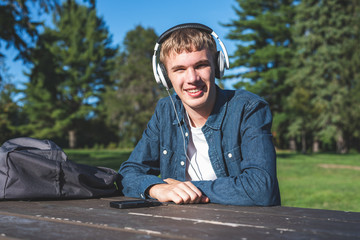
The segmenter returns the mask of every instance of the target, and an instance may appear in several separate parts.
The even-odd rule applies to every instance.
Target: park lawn
[[[132,149],[128,150],[106,150],[84,149],[75,149],[77,150],[69,149],[64,150],[67,155],[69,160],[72,160],[78,163],[96,166],[99,166],[111,168],[117,171],[120,167],[121,163],[127,160],[131,153]]]
[[[331,154],[311,154],[307,155],[291,153],[278,152],[277,165],[278,176],[283,206],[336,210],[360,212],[360,154],[349,154],[345,155]],[[83,150],[65,150],[69,159],[79,163],[97,166],[107,167],[118,170],[122,162],[128,159],[132,150],[99,150],[85,149]]]
[[[278,153],[277,167],[278,171],[278,176],[283,206],[339,210],[360,212],[360,154],[355,154],[342,155],[334,154],[313,154],[309,155],[295,154],[286,154]]]

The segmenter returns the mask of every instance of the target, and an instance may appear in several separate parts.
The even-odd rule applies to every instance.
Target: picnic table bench
[[[156,207],[123,209],[114,209],[109,206],[110,201],[125,200],[131,198],[121,197],[78,200],[44,201],[0,201],[0,239],[295,239],[360,239],[360,213],[287,207],[278,206],[274,207],[247,207],[212,204],[177,205],[171,203]]]

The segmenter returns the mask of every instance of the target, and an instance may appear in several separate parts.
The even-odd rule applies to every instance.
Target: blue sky
[[[97,6],[98,16],[102,17],[106,24],[112,37],[114,45],[119,45],[121,50],[123,40],[127,32],[134,29],[137,25],[141,25],[146,28],[151,27],[159,35],[171,27],[178,24],[192,22],[196,22],[204,24],[212,28],[219,36],[224,43],[230,55],[235,51],[235,42],[225,38],[231,29],[222,26],[220,23],[230,23],[230,21],[237,18],[236,14],[233,7],[239,8],[235,0],[183,0],[179,1],[171,0],[113,0],[97,0]],[[27,78],[23,75],[23,71],[28,71],[29,68],[23,64],[21,60],[14,62],[13,59],[16,53],[15,49],[4,50],[4,44],[2,44],[1,52],[5,51],[6,57],[5,61],[10,73],[13,77],[13,81],[19,84],[27,81]],[[42,19],[46,18],[43,15]]]

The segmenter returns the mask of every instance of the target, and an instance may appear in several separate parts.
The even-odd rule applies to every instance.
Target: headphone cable
[[[178,114],[176,110],[175,105],[168,88],[166,88],[166,90],[170,98],[175,114],[180,128],[183,140],[184,153],[185,153],[186,158],[194,172],[199,180],[203,180],[202,177],[199,177],[198,173],[197,172],[192,164],[190,159],[189,158],[187,154],[185,138],[183,130],[179,119]],[[201,175],[201,173],[199,174]]]

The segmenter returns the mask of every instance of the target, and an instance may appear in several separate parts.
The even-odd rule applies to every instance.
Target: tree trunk
[[[74,149],[76,146],[77,141],[76,136],[76,131],[74,130],[69,130],[68,134],[69,136],[69,147],[72,149]]]
[[[306,135],[304,130],[303,129],[301,135],[302,149],[302,153],[305,154],[306,152]]]
[[[319,151],[319,142],[317,138],[314,138],[312,149],[313,153],[318,153]]]
[[[347,152],[348,150],[346,144],[343,134],[343,131],[342,130],[338,130],[337,132],[336,143],[336,152],[342,154],[348,153]]]
[[[296,150],[296,142],[294,138],[291,138],[289,141],[289,149],[292,151],[296,152],[297,148]]]

